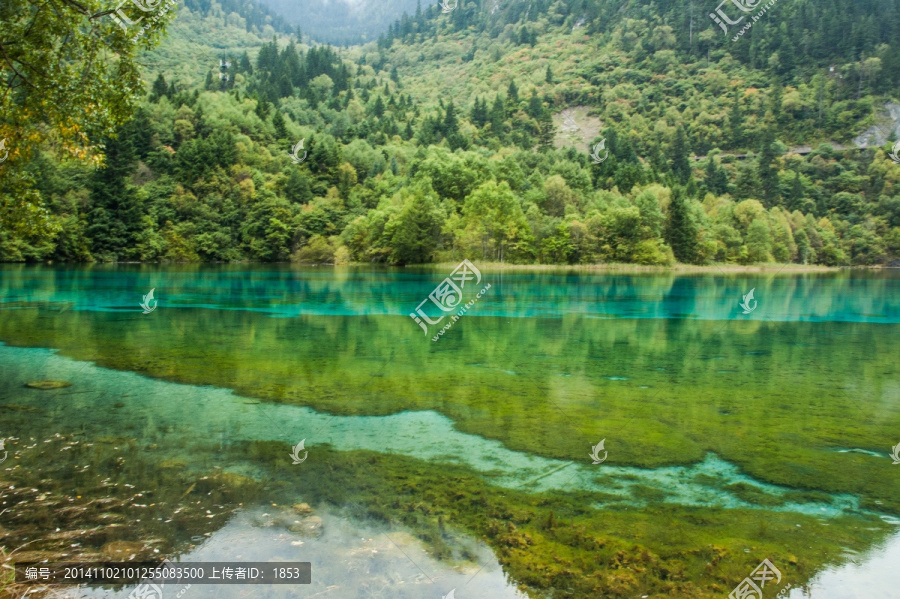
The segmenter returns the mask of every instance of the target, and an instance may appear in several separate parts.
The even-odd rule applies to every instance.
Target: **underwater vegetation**
[[[796,589],[826,566],[845,562],[849,553],[871,548],[894,530],[886,516],[900,516],[900,485],[888,454],[900,425],[899,378],[900,325],[859,322],[595,318],[577,314],[516,318],[473,312],[434,344],[407,317],[379,314],[305,314],[285,319],[239,309],[165,306],[143,316],[137,306],[109,311],[76,310],[54,302],[12,302],[0,308],[0,340],[11,346],[57,348],[61,356],[179,384],[233,389],[248,412],[279,403],[343,417],[380,416],[429,410],[445,416],[459,433],[497,441],[513,452],[560,461],[553,471],[502,485],[503,462],[476,471],[451,455],[435,460],[306,441],[311,458],[294,467],[288,458],[293,443],[250,438],[184,439],[180,447],[161,447],[135,430],[112,431],[109,422],[139,422],[135,388],[107,401],[115,413],[82,430],[57,415],[84,390],[77,385],[46,390],[24,386],[42,379],[66,383],[52,368],[5,384],[10,392],[0,399],[0,419],[13,460],[0,467],[2,539],[7,559],[26,557],[172,556],[189,548],[251,503],[322,506],[416,536],[436,559],[453,561],[456,536],[470,535],[487,542],[511,579],[530,597],[723,597],[765,557],[773,561]],[[685,505],[659,475],[662,469],[722,462],[742,475],[719,478],[702,469],[684,470],[689,482],[744,503],[737,507]],[[608,457],[596,472],[618,472],[609,488],[565,485],[565,462],[590,466],[589,450],[604,438]],[[856,507],[835,512],[797,506],[830,505],[838,497]]]

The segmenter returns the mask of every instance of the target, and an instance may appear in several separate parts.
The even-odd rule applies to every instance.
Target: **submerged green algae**
[[[607,504],[637,507],[660,501],[688,506],[773,509],[830,517],[860,511],[858,497],[804,492],[756,481],[711,452],[696,464],[648,469],[625,466],[592,464],[558,460],[510,450],[500,442],[457,431],[449,419],[433,411],[406,412],[387,416],[337,416],[290,404],[252,402],[221,388],[188,386],[149,379],[133,373],[101,368],[54,355],[52,350],[15,348],[0,345],[0,357],[6,380],[0,380],[0,394],[26,404],[30,424],[25,428],[79,430],[105,439],[110,431],[141,438],[166,466],[215,461],[217,450],[227,443],[268,440],[294,444],[299,438],[309,442],[307,450],[325,443],[348,452],[366,450],[413,457],[436,465],[446,463],[464,466],[484,477],[489,483],[534,494],[550,490],[602,492]],[[16,381],[27,378],[39,369],[72,378],[75,390],[48,394],[23,391],[14,387]],[[183,454],[185,446],[191,448],[191,454]]]
[[[467,466],[358,449],[349,452],[316,442],[303,465],[291,465],[289,443],[245,439],[268,413],[302,412],[290,407],[245,406],[243,400],[219,389],[170,388],[168,402],[158,396],[174,385],[75,364],[42,350],[5,350],[6,373],[20,379],[27,371],[16,366],[25,355],[48,355],[44,366],[52,371],[87,369],[72,388],[51,393],[23,389],[12,379],[3,382],[18,395],[10,399],[45,406],[33,412],[14,411],[4,423],[4,430],[63,431],[48,444],[39,439],[9,442],[17,463],[15,488],[50,494],[56,503],[30,506],[33,517],[16,535],[38,537],[53,549],[55,516],[67,513],[52,507],[65,502],[66,493],[79,494],[74,513],[91,506],[104,507],[127,510],[134,525],[112,530],[122,542],[139,543],[166,553],[185,537],[178,530],[204,536],[253,491],[268,502],[286,506],[300,501],[331,503],[358,517],[374,518],[414,532],[438,558],[451,557],[447,531],[457,528],[485,539],[495,550],[508,573],[533,596],[593,597],[600,593],[626,598],[639,592],[678,597],[712,597],[744,576],[762,556],[771,557],[794,582],[805,580],[825,564],[841,561],[842,551],[863,549],[882,539],[892,527],[871,516],[839,516],[661,504],[657,495],[665,469],[627,473],[620,478],[634,483],[630,499],[597,490],[567,491],[541,487],[555,476],[567,476],[569,471],[558,469],[518,488],[499,487]],[[695,476],[709,488],[729,486],[732,492],[792,497],[800,492],[774,489],[758,484],[727,484],[736,478],[715,462]],[[109,535],[99,521],[87,520],[90,535]],[[111,541],[88,536],[95,552]],[[246,423],[232,419],[231,410],[248,412]],[[224,423],[233,423],[228,435],[213,434]],[[170,521],[174,509],[182,516],[175,528]],[[598,472],[621,470],[621,466],[601,466]],[[222,422],[212,419],[211,409],[223,415]],[[335,429],[344,429],[338,417],[332,423]],[[324,428],[325,415],[313,426]]]
[[[628,497],[600,491],[565,492],[540,486],[555,474],[516,488],[496,486],[466,467],[429,463],[411,457],[317,447],[316,459],[291,470],[282,466],[288,448],[284,443],[250,442],[227,448],[229,469],[249,455],[253,465],[235,471],[255,473],[286,501],[298,492],[412,529],[441,557],[446,528],[455,526],[487,538],[512,576],[535,596],[629,596],[722,597],[764,557],[772,559],[796,587],[825,565],[842,561],[842,550],[863,550],[883,538],[888,526],[867,515],[825,518],[782,510],[796,503],[827,501],[823,493],[857,495],[863,507],[900,515],[900,486],[887,454],[900,427],[897,355],[900,325],[859,323],[601,319],[572,314],[551,318],[507,318],[472,312],[437,343],[431,343],[407,317],[375,315],[308,315],[278,319],[240,310],[242,305],[279,311],[288,297],[275,288],[270,296],[244,300],[242,282],[234,280],[234,309],[163,307],[149,316],[123,307],[119,312],[56,311],[54,305],[21,302],[0,308],[0,340],[16,345],[61,348],[64,355],[172,381],[230,388],[249,397],[347,415],[393,414],[405,410],[434,410],[451,418],[460,431],[498,440],[513,450],[589,464],[588,449],[604,438],[610,456],[599,468],[626,466],[653,468],[701,463],[710,452],[740,467],[753,479],[790,487],[785,491],[712,476],[706,483],[768,510],[701,508],[663,503],[674,494],[636,473]],[[161,458],[160,486],[177,472],[179,487],[189,481],[188,462]],[[566,288],[546,290],[553,301],[564,301]],[[52,406],[51,392],[30,391]],[[115,407],[130,410],[132,398],[122,397]],[[150,469],[156,455],[136,459]],[[332,290],[327,301],[349,302]],[[202,453],[207,468],[215,462]]]
[[[380,520],[413,531],[438,558],[449,552],[445,540],[451,525],[483,538],[494,550],[510,576],[533,597],[554,596],[579,598],[648,596],[704,599],[723,596],[767,556],[796,587],[806,583],[824,565],[842,561],[843,552],[869,546],[860,531],[870,540],[883,539],[893,528],[873,516],[845,516],[829,519],[797,514],[685,507],[667,504],[637,509],[628,506],[597,508],[593,504],[609,499],[601,493],[549,491],[538,494],[493,487],[461,467],[432,464],[412,458],[362,451],[347,453],[325,446],[318,447],[315,460],[293,469],[283,458],[287,445],[269,442],[252,442],[245,448],[233,448],[233,458],[252,456],[262,471],[273,473],[269,483],[279,501],[289,501],[296,489],[301,489],[306,499],[345,508],[353,515]]]
[[[170,309],[146,317],[71,311],[51,316],[40,309],[0,310],[0,338],[12,344],[61,348],[63,355],[183,383],[228,387],[243,395],[349,415],[376,415],[431,408],[450,417],[461,431],[499,440],[512,449],[562,459],[582,460],[600,439],[607,438],[608,464],[650,467],[698,462],[709,451],[739,466],[756,479],[796,488],[860,495],[864,506],[900,513],[900,486],[887,454],[900,427],[897,353],[900,345],[900,325],[848,323],[789,323],[646,320],[594,320],[573,316],[560,319],[499,319],[468,315],[456,333],[435,344],[410,333],[400,317],[307,316],[294,319],[273,319],[246,312]],[[877,455],[832,450],[844,447],[866,448]],[[612,374],[629,380],[611,382]]]
[[[493,487],[465,468],[367,451],[345,452],[317,445],[314,458],[295,468],[286,458],[288,443],[251,442],[228,445],[217,457],[231,468],[252,463],[257,480],[221,469],[187,471],[180,465],[168,467],[138,439],[123,437],[92,438],[81,435],[51,436],[49,443],[16,443],[12,446],[21,465],[5,473],[2,486],[16,490],[5,497],[10,510],[4,518],[8,528],[4,543],[9,548],[33,541],[17,559],[83,560],[102,561],[121,545],[136,553],[135,559],[157,559],[178,554],[219,529],[235,510],[258,498],[282,511],[301,499],[313,506],[332,505],[355,520],[382,522],[393,530],[409,531],[420,539],[435,558],[454,561],[463,557],[454,553],[458,531],[482,538],[492,547],[508,575],[531,597],[631,597],[638,595],[704,599],[722,596],[766,556],[798,587],[826,564],[839,562],[845,551],[858,551],[883,538],[891,528],[875,518],[847,516],[829,520],[797,514],[769,514],[751,510],[725,510],[659,506],[644,510],[593,508],[603,494],[555,492],[537,494]],[[91,469],[71,466],[91,462]]]

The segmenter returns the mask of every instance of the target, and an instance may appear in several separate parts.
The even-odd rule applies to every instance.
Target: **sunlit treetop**
[[[102,163],[102,140],[110,135],[129,118],[142,92],[142,83],[135,57],[139,50],[156,44],[178,8],[173,0],[133,0],[116,4],[94,0],[3,0],[0,4],[0,140],[5,139],[9,156],[0,173],[26,161],[37,145],[47,141],[56,150],[81,160]]]

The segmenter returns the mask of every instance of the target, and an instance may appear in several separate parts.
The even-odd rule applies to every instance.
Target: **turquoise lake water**
[[[73,268],[0,266],[0,431],[10,458],[0,465],[6,508],[0,515],[0,546],[22,548],[29,559],[61,559],[286,560],[313,562],[313,584],[303,588],[192,586],[184,597],[445,597],[584,597],[586,579],[611,596],[725,596],[765,556],[777,561],[794,598],[836,599],[865,582],[868,593],[894,588],[886,557],[896,554],[900,482],[889,454],[900,441],[900,274],[890,270],[811,273],[600,274],[480,270],[476,279],[454,280],[449,269],[299,268],[284,266],[101,266]],[[602,539],[597,546],[656,555],[660,567],[626,566],[636,576],[621,580],[616,558],[588,548],[572,528]],[[563,589],[548,544],[566,548],[580,573]],[[690,556],[712,545],[725,548],[717,567],[694,570]],[[130,588],[82,588],[65,591],[83,597],[127,597]],[[461,297],[428,295],[449,276]],[[435,323],[425,332],[409,315],[420,306]],[[495,506],[485,513],[466,494],[486,492]],[[291,448],[303,439],[309,459],[292,465]],[[65,381],[69,386],[44,391],[25,384],[43,380]],[[488,283],[490,287],[456,322],[450,319]],[[154,288],[155,308],[145,315],[139,303]],[[675,563],[686,569],[682,582],[671,581]],[[589,455],[602,439],[601,463]],[[435,341],[431,337],[450,321],[453,326]],[[752,288],[749,313],[740,305]]]

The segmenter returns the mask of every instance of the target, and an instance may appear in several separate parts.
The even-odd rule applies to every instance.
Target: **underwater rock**
[[[104,523],[121,522],[125,521],[125,516],[121,514],[106,512],[107,513],[102,513],[97,516],[97,520]]]
[[[324,534],[323,524],[323,520],[317,516],[310,516],[305,518],[301,521],[290,526],[289,529],[292,532],[298,533],[318,538]]]
[[[78,504],[57,509],[56,513],[63,521],[70,522],[76,520],[86,520],[90,512],[90,508],[83,504]]]
[[[175,459],[166,459],[159,463],[158,469],[184,470],[187,469],[188,465],[186,461]]]
[[[107,543],[101,547],[101,552],[106,555],[117,560],[127,560],[142,553],[145,549],[144,543],[138,542],[118,540],[120,541],[112,541]]]
[[[292,508],[295,512],[302,515],[311,514],[314,510],[306,503],[302,503],[298,504],[293,504]]]
[[[262,517],[258,518],[254,518],[252,521],[252,526],[260,528],[269,528],[274,527],[279,524],[279,520],[270,516],[270,514],[262,514]]]
[[[209,477],[210,481],[217,484],[221,484],[233,489],[238,489],[247,487],[254,488],[259,486],[259,483],[253,478],[243,475],[226,471],[221,471]]]
[[[50,390],[63,388],[71,386],[73,384],[65,381],[43,380],[41,381],[34,381],[26,383],[25,386],[31,388],[42,390]]]
[[[221,471],[205,479],[200,479],[199,490],[204,491],[215,489],[223,494],[224,498],[230,501],[246,501],[257,495],[262,488],[262,484],[253,478],[243,475],[231,472]]]

